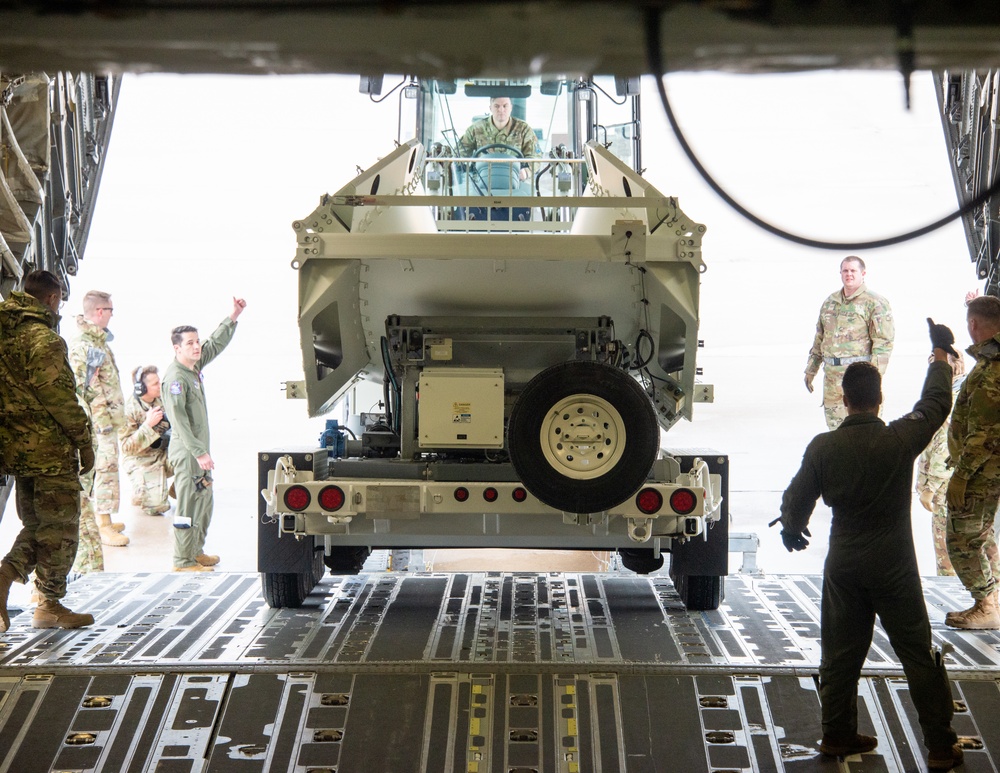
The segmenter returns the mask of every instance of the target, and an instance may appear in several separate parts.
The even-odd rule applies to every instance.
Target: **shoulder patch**
[[[182,394],[182,383],[179,381],[173,381],[170,383],[169,390],[170,394],[177,395]]]
[[[913,421],[920,421],[926,418],[924,414],[920,411],[913,411],[902,418]]]

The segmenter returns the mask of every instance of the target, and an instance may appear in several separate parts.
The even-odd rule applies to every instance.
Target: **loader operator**
[[[822,585],[820,691],[823,737],[819,747],[821,753],[837,757],[873,751],[878,739],[858,733],[858,681],[871,644],[876,614],[902,664],[924,737],[929,770],[949,770],[962,762],[963,753],[952,726],[953,704],[949,680],[939,652],[932,648],[931,632],[914,549],[911,525],[911,492],[914,461],[946,419],[952,403],[952,372],[947,355],[957,356],[952,331],[929,320],[933,355],[920,399],[909,414],[886,425],[877,415],[882,401],[880,372],[872,362],[851,363],[843,373],[843,400],[848,415],[837,429],[816,436],[806,449],[801,466],[784,493],[781,506],[782,541],[789,551],[806,549],[809,519],[820,495],[834,512]]]
[[[201,370],[224,350],[234,334],[237,320],[246,305],[245,300],[234,298],[232,312],[202,345],[197,329],[190,326],[179,326],[172,331],[171,338],[176,358],[165,370],[163,381],[168,386],[161,395],[172,429],[167,458],[173,469],[177,502],[174,524],[174,571],[212,571],[212,567],[219,562],[219,557],[204,554],[204,546],[213,511],[212,472],[215,465],[210,453],[210,440],[206,398]]]
[[[459,141],[459,155],[464,156],[471,156],[478,150],[492,144],[503,144],[520,150],[522,157],[527,158],[539,156],[537,137],[528,123],[512,116],[512,104],[509,98],[496,96],[490,98],[490,116],[477,121],[470,126]],[[529,169],[527,164],[522,164],[519,173],[519,178],[522,182],[528,178]]]

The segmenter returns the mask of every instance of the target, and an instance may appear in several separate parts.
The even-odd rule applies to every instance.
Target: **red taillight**
[[[492,487],[487,487],[483,492],[483,496],[484,500],[491,503],[496,501],[499,495],[498,490]]]
[[[512,490],[512,497],[514,501],[519,502],[524,502],[527,498],[527,492],[523,487],[518,487]]]
[[[651,488],[645,488],[640,491],[636,497],[636,505],[639,510],[645,514],[653,514],[657,512],[662,508],[663,502],[663,496],[658,490]]]
[[[336,511],[343,507],[346,498],[344,492],[340,487],[331,485],[324,488],[319,493],[318,500],[321,508],[328,511]]]
[[[697,498],[694,492],[685,488],[674,490],[670,496],[669,503],[673,511],[681,515],[685,515],[695,511],[697,504]]]
[[[311,496],[309,491],[306,487],[299,485],[295,485],[286,490],[284,496],[284,503],[287,508],[294,511],[301,511],[307,508],[311,501]]]
[[[456,501],[460,502],[464,502],[468,500],[469,496],[469,491],[464,487],[457,487],[454,492],[454,497]]]

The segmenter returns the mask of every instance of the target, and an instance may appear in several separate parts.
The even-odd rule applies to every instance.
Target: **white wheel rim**
[[[551,408],[542,422],[540,433],[540,445],[544,456],[553,469],[569,479],[588,480],[607,474],[622,458],[626,443],[626,431],[620,412],[606,400],[591,394],[575,394],[565,398]]]

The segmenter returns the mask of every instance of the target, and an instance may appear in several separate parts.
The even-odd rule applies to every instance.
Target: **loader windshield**
[[[430,80],[421,82],[417,115],[417,136],[427,152],[423,180],[426,193],[462,198],[462,204],[438,209],[438,222],[478,231],[499,221],[512,222],[511,230],[554,230],[560,226],[528,228],[525,223],[566,223],[572,220],[572,210],[559,204],[559,197],[582,195],[588,178],[582,152],[587,141],[597,140],[634,169],[639,164],[638,97],[632,83],[608,77],[589,80],[544,80],[539,77],[520,80]],[[468,197],[517,198],[510,206],[494,206],[492,201],[479,206]]]

